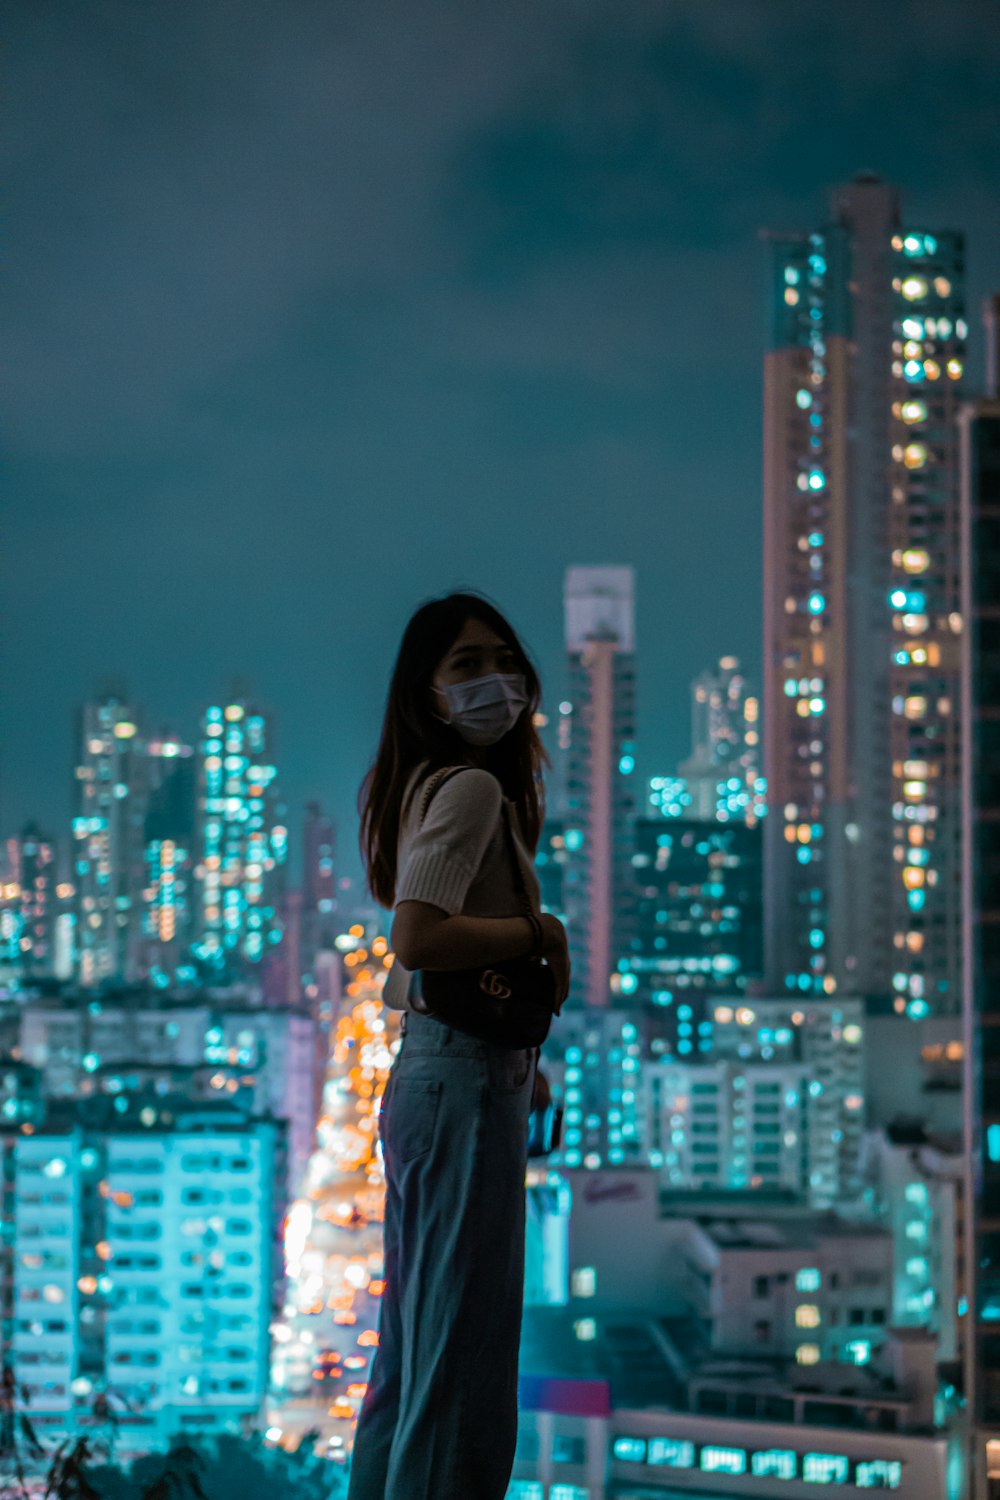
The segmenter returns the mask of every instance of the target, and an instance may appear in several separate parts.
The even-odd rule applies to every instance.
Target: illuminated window
[[[573,1296],[582,1298],[593,1297],[596,1293],[596,1269],[592,1267],[582,1267],[573,1271],[571,1278],[571,1291]]]
[[[751,1471],[754,1476],[784,1479],[794,1479],[797,1475],[797,1454],[791,1450],[773,1449],[754,1453],[751,1460]]]
[[[919,443],[910,443],[904,450],[903,460],[906,467],[911,470],[919,469],[926,465],[928,458],[928,450],[925,444]]]
[[[818,1327],[821,1321],[819,1309],[815,1304],[801,1304],[796,1307],[795,1316],[795,1322],[797,1327],[810,1329]]]
[[[900,290],[905,299],[912,301],[918,300],[928,295],[929,285],[925,278],[918,276],[911,276],[903,280]]]
[[[819,1270],[814,1268],[802,1268],[796,1274],[796,1290],[802,1292],[809,1292],[818,1290],[821,1284],[821,1274]]]
[[[747,1454],[743,1449],[711,1445],[702,1447],[700,1455],[700,1467],[703,1472],[714,1472],[738,1475],[747,1471]]]
[[[619,1436],[614,1438],[612,1451],[614,1458],[621,1461],[636,1462],[642,1463],[646,1461],[647,1449],[647,1443],[645,1439],[628,1436]]]
[[[830,1484],[831,1483],[847,1483],[849,1475],[849,1461],[846,1456],[815,1453],[805,1454],[803,1460],[802,1477],[807,1482]]]
[[[818,1363],[820,1359],[820,1351],[819,1346],[813,1343],[804,1343],[796,1347],[796,1359],[799,1364],[806,1365],[813,1365]]]
[[[879,1459],[857,1463],[855,1483],[858,1488],[898,1489],[901,1484],[901,1463],[897,1460]]]
[[[694,1467],[695,1457],[694,1445],[691,1441],[668,1438],[650,1438],[648,1444],[648,1455],[647,1460],[650,1465],[656,1465],[670,1468],[689,1469]]]

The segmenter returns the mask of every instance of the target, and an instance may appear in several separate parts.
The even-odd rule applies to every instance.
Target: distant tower
[[[961,395],[965,344],[962,237],[954,232],[904,229],[896,191],[868,174],[833,193],[831,220],[814,234],[771,235],[772,345],[764,366],[764,752],[769,814],[764,823],[768,986],[776,993],[862,993],[915,1017],[956,1010],[960,993],[958,655],[960,642],[956,412]]]
[[[1000,944],[1000,558],[1000,393],[997,389],[995,357],[1000,301],[997,297],[988,316],[991,398],[970,404],[961,414],[962,462],[963,657],[961,711],[963,742],[967,749],[963,782],[963,870],[961,891],[963,922],[964,1143],[966,1223],[965,1268],[969,1313],[965,1344],[965,1393],[972,1439],[968,1493],[971,1500],[992,1500],[1000,1473],[1000,1288]]]
[[[303,879],[301,913],[301,976],[307,987],[314,982],[317,955],[333,951],[338,928],[335,866],[336,832],[333,820],[323,809],[319,802],[313,801],[306,805],[303,829]]]
[[[635,814],[634,776],[636,761],[634,582],[631,567],[573,567],[567,571],[565,589],[566,642],[569,659],[569,703],[562,705],[564,724],[560,737],[567,754],[564,843],[567,859],[564,869],[564,896],[569,927],[574,999],[592,1007],[606,1007],[619,989],[618,957],[628,951],[632,931],[631,890],[631,821]]]
[[[692,685],[692,749],[689,758],[678,767],[678,775],[685,780],[691,799],[688,817],[755,825],[763,814],[765,801],[761,762],[759,703],[733,655],[721,658],[717,670],[702,672]]]
[[[28,823],[22,831],[19,842],[19,874],[22,926],[20,943],[22,971],[26,974],[54,973],[57,906],[56,888],[57,880],[55,841],[43,835],[35,823]]]
[[[273,726],[264,712],[242,698],[206,710],[198,753],[198,865],[196,869],[199,891],[195,955],[208,967],[227,974],[259,963],[282,936],[281,915],[288,841],[277,797],[276,768],[273,762]]]
[[[144,828],[146,879],[143,904],[144,972],[156,985],[164,986],[196,977],[188,955],[194,934],[196,895],[194,884],[195,846],[195,761],[192,748],[173,735],[163,734],[147,743],[151,788]]]
[[[148,787],[148,766],[137,710],[114,693],[85,703],[79,712],[73,833],[78,978],[85,987],[112,980],[133,980],[141,973],[143,865],[143,833]]]

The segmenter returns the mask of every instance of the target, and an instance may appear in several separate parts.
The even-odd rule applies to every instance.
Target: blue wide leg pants
[[[380,1311],[379,1340],[355,1438],[348,1500],[504,1500],[513,1464],[517,1427],[517,1381],[524,1278],[526,1157],[529,1115],[538,1049],[509,1050],[467,1035],[418,1013],[407,1013],[402,1046],[388,1077],[379,1124],[387,1181],[384,1230],[385,1286]]]

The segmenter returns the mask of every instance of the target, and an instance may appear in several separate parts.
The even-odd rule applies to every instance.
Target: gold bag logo
[[[505,977],[495,971],[487,970],[482,973],[480,981],[480,988],[487,994],[494,998],[506,999],[511,997],[512,992],[510,986]]]

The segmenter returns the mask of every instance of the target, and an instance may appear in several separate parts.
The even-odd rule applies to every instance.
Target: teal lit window
[[[648,1443],[647,1462],[651,1465],[682,1469],[690,1469],[694,1467],[695,1457],[694,1445],[691,1441],[668,1438],[651,1438]]]
[[[821,1283],[821,1274],[818,1268],[800,1268],[796,1274],[796,1290],[800,1292],[813,1292],[819,1290]]]
[[[751,1460],[751,1471],[754,1476],[784,1479],[794,1479],[797,1475],[797,1454],[791,1450],[773,1449],[754,1453]]]
[[[825,488],[826,480],[824,473],[818,469],[814,469],[809,473],[808,480],[808,485],[811,490],[815,491],[819,491]]]
[[[1000,1124],[994,1123],[987,1126],[987,1153],[990,1160],[994,1162],[1000,1162]]]
[[[628,1436],[619,1436],[614,1439],[612,1451],[615,1459],[631,1462],[645,1462],[647,1451],[647,1443],[645,1439]]]
[[[635,758],[631,755],[624,755],[620,758],[619,765],[619,770],[621,774],[626,775],[631,773],[635,768]]]
[[[803,1457],[802,1477],[807,1482],[827,1484],[836,1483],[847,1483],[849,1476],[849,1462],[846,1456],[817,1453],[809,1453]]]
[[[901,1486],[902,1468],[899,1460],[876,1459],[857,1463],[855,1482],[857,1489],[870,1488],[897,1489]]]
[[[564,838],[565,847],[572,851],[577,851],[583,847],[584,839],[584,835],[582,831],[577,829],[570,829],[566,831]]]
[[[860,1366],[869,1363],[871,1357],[872,1347],[870,1340],[858,1339],[850,1342],[846,1345],[846,1350],[854,1364]]]
[[[700,1455],[700,1467],[703,1472],[712,1472],[738,1475],[746,1472],[747,1464],[747,1455],[744,1449],[712,1445],[702,1447]]]
[[[815,614],[822,613],[825,606],[825,600],[823,594],[814,591],[809,597],[808,604],[809,612]]]

